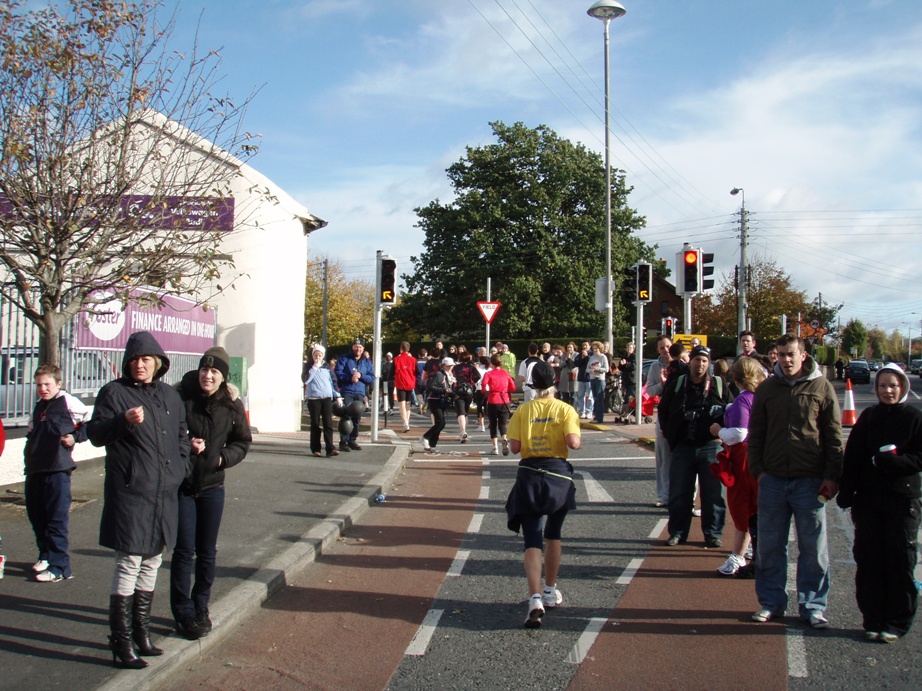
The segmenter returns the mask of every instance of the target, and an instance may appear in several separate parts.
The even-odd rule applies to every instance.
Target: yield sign
[[[487,324],[490,324],[495,317],[498,310],[501,305],[501,302],[494,302],[478,301],[477,304]]]

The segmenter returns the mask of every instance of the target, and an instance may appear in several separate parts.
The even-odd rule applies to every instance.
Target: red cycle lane
[[[391,488],[386,502],[378,505],[357,525],[351,527],[335,546],[304,571],[294,582],[266,603],[259,613],[239,626],[239,630],[195,665],[170,680],[171,689],[218,689],[384,689],[421,624],[461,544],[471,520],[481,486],[480,463],[414,462],[412,472],[405,471]]]
[[[651,551],[619,601],[568,688],[572,691],[603,689],[786,689],[788,678],[785,627],[777,622],[757,624],[749,617],[759,607],[754,592],[754,581],[720,577],[714,572],[727,556],[727,549],[704,549],[699,525],[695,520],[688,544],[671,547],[665,546],[661,539]]]

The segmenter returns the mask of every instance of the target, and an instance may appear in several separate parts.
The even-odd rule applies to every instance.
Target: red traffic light
[[[684,259],[685,263],[690,265],[695,264],[698,260],[698,254],[696,250],[684,251]]]

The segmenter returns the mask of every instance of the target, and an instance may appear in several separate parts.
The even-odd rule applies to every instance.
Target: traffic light
[[[637,278],[635,296],[635,301],[644,303],[652,301],[652,265],[648,263],[639,263],[637,266]]]
[[[637,272],[637,265],[633,265],[624,268],[622,276],[622,289],[626,297],[632,301],[636,298]]]
[[[667,336],[671,339],[674,337],[675,331],[675,320],[671,317],[666,317],[662,319],[661,328],[661,334]]]
[[[380,261],[379,274],[380,280],[378,292],[378,302],[382,305],[391,305],[396,304],[396,297],[397,293],[396,284],[396,272],[397,264],[395,260],[389,257],[381,257]]]
[[[713,264],[714,258],[714,253],[700,253],[701,274],[702,278],[701,287],[701,291],[713,289],[715,284],[714,279],[703,278],[714,275],[714,268]]]
[[[683,280],[682,289],[682,293],[687,296],[696,294],[700,292],[701,280],[701,263],[700,250],[687,248],[681,252],[682,262],[682,270],[681,275]]]

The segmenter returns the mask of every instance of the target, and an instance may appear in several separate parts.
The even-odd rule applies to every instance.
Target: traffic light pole
[[[641,425],[643,417],[642,407],[643,367],[643,348],[644,344],[643,329],[643,302],[636,302],[635,354],[635,419],[635,425]]]
[[[683,333],[687,335],[693,333],[692,328],[692,296],[683,296]]]
[[[381,347],[381,319],[382,307],[380,302],[381,270],[383,252],[379,249],[376,254],[376,270],[373,339],[373,348],[372,353],[374,378],[373,391],[373,399],[371,415],[371,442],[378,442],[378,428],[380,397]]]

